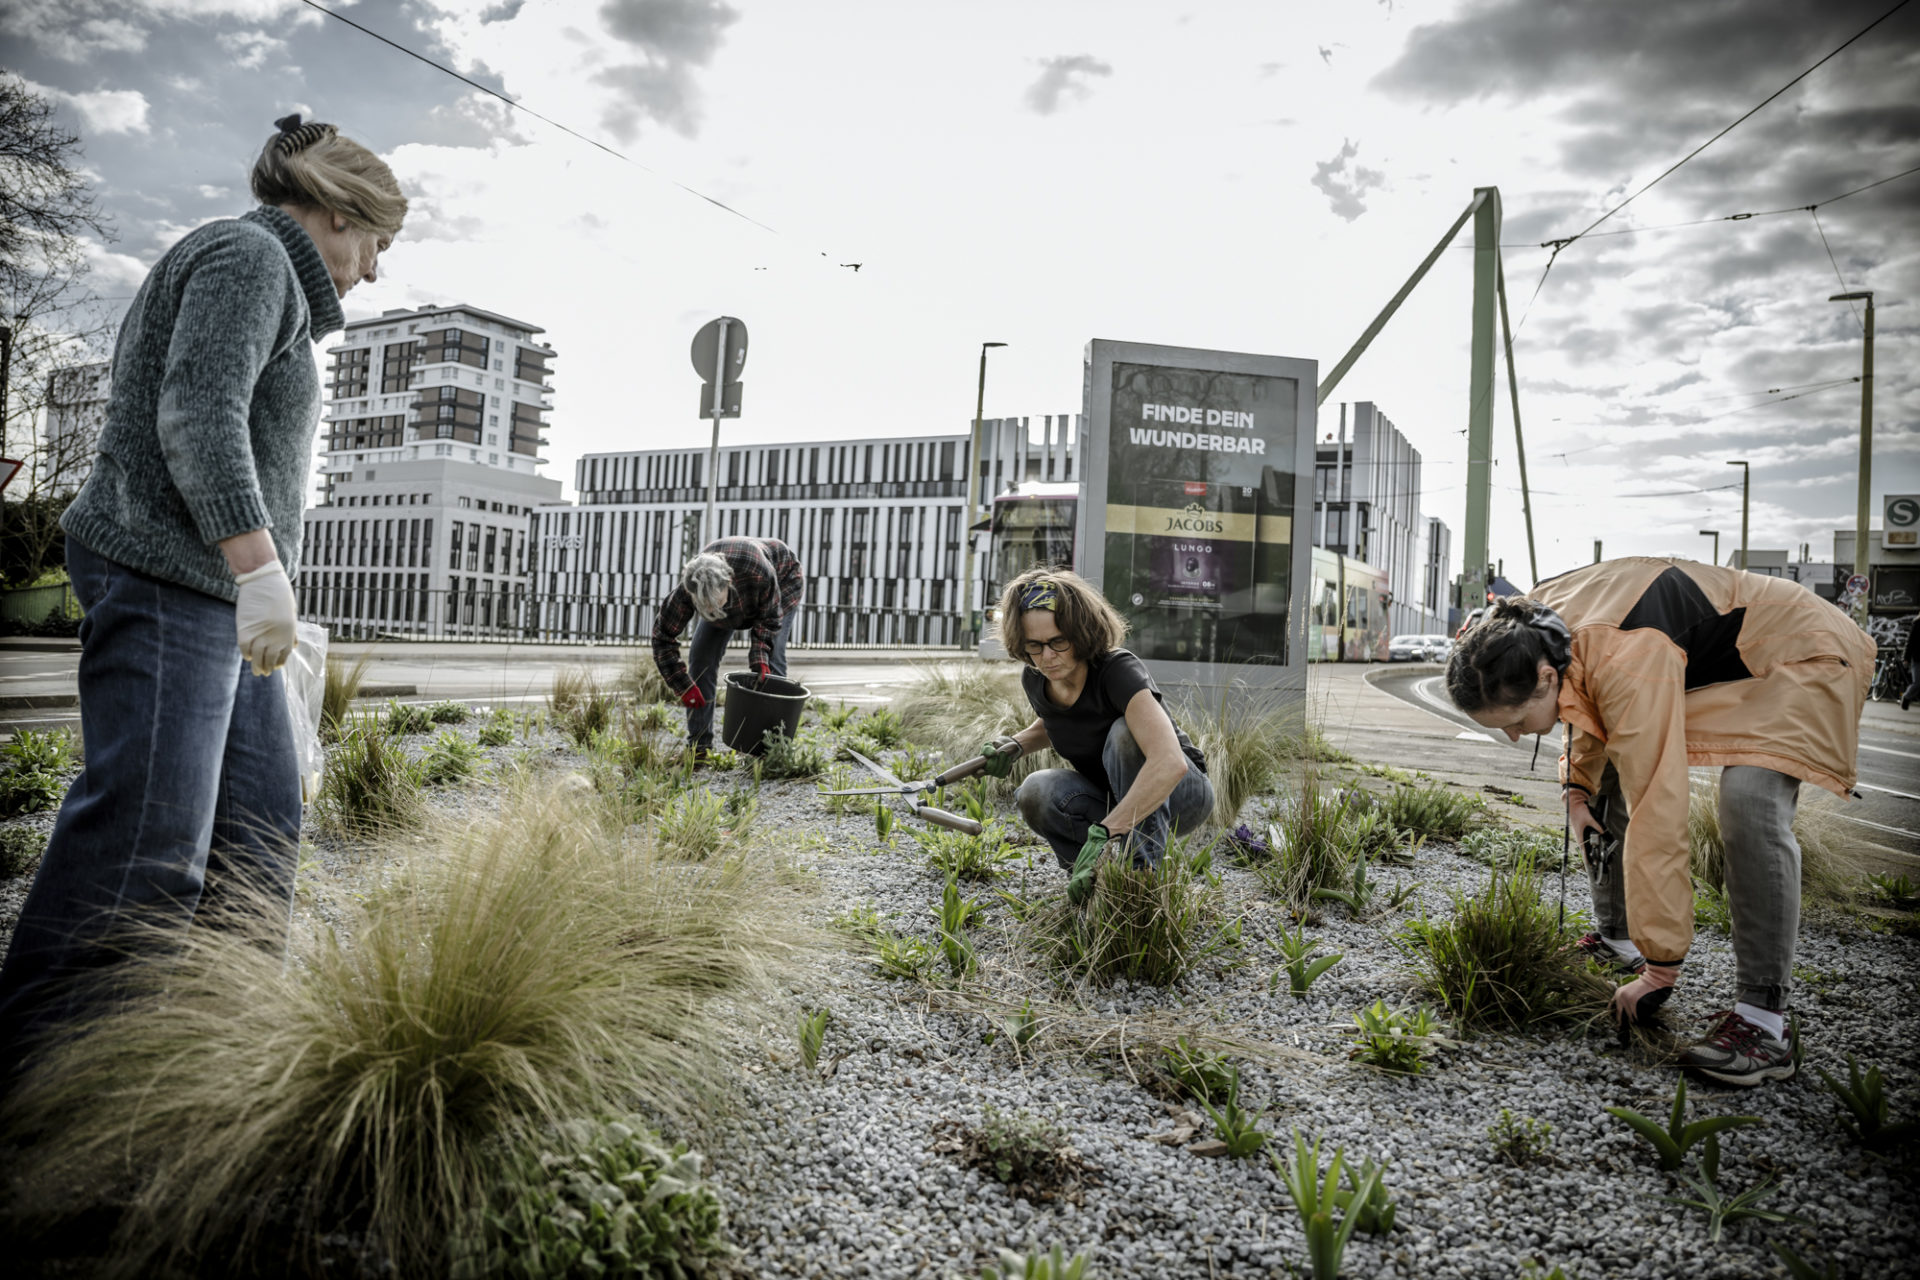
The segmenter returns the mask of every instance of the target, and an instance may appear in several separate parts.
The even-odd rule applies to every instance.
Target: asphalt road
[[[1920,858],[1920,708],[1902,714],[1894,704],[1869,704],[1861,727],[1858,790],[1861,798],[1844,806],[1836,815],[1872,833],[1871,840]],[[1428,667],[1397,670],[1374,671],[1371,682],[1377,689],[1485,737],[1489,743],[1512,752],[1531,754],[1532,738],[1509,744],[1503,735],[1484,731],[1447,700],[1441,677]],[[1541,747],[1542,758],[1559,755],[1557,736],[1548,736]]]
[[[1513,744],[1476,726],[1448,701],[1434,667],[1330,664],[1312,670],[1316,720],[1329,737],[1364,760],[1379,760],[1426,768],[1479,789],[1489,778],[1531,797],[1534,809],[1549,809],[1555,739],[1543,743],[1540,763],[1530,769],[1531,739]],[[421,649],[382,645],[364,675],[368,686],[412,686],[401,702],[428,702],[446,699],[491,703],[530,703],[544,699],[558,670],[584,664],[609,679],[639,650],[435,646]],[[1902,714],[1893,704],[1869,704],[1861,731],[1859,799],[1837,811],[1867,838],[1920,862],[1920,709]],[[822,698],[870,707],[888,703],[934,655],[794,650],[789,672]],[[71,697],[76,690],[77,653],[0,649],[0,698]],[[0,730],[78,725],[77,707],[16,708],[0,711]],[[1390,703],[1367,703],[1368,687],[1400,701],[1401,711],[1383,715]]]

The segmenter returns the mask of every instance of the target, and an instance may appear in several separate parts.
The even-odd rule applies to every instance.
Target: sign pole
[[[723,317],[718,320],[718,340],[716,344],[712,384],[713,396],[711,404],[712,430],[709,459],[709,478],[705,522],[706,535],[702,542],[703,546],[718,536],[717,520],[718,448],[726,378],[727,332],[730,319]]]

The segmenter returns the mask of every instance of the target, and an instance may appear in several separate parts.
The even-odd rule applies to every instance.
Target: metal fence
[[[49,623],[56,619],[78,620],[82,613],[69,582],[50,585],[9,590],[0,593],[0,622],[15,628]]]
[[[402,587],[305,585],[300,588],[301,618],[325,626],[334,639],[503,642],[597,645],[648,644],[660,601],[625,597],[456,590],[421,590]],[[870,647],[948,649],[961,645],[961,622],[959,613],[803,603],[795,615],[787,644],[793,649],[852,649]]]

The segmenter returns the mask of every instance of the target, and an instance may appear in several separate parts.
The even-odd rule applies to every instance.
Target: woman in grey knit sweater
[[[0,1084],[18,1067],[32,1042],[75,1020],[96,984],[73,981],[112,961],[116,927],[170,920],[180,926],[266,896],[283,915],[290,907],[301,815],[297,766],[279,669],[295,645],[295,594],[304,490],[322,398],[312,348],[345,322],[339,300],[360,280],[374,280],[378,257],[400,230],[407,204],[388,165],[332,127],[285,118],[250,175],[259,209],[195,229],[161,257],[129,306],[114,353],[112,394],[92,475],[63,518],[71,579],[85,611],[78,677],[86,767],[68,792],[0,972]]]

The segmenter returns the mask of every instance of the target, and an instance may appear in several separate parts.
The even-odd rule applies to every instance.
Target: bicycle
[[[1878,648],[1874,676],[1868,695],[1874,701],[1898,701],[1908,687],[1909,677],[1909,667],[1903,656],[1903,647],[1882,646]]]

